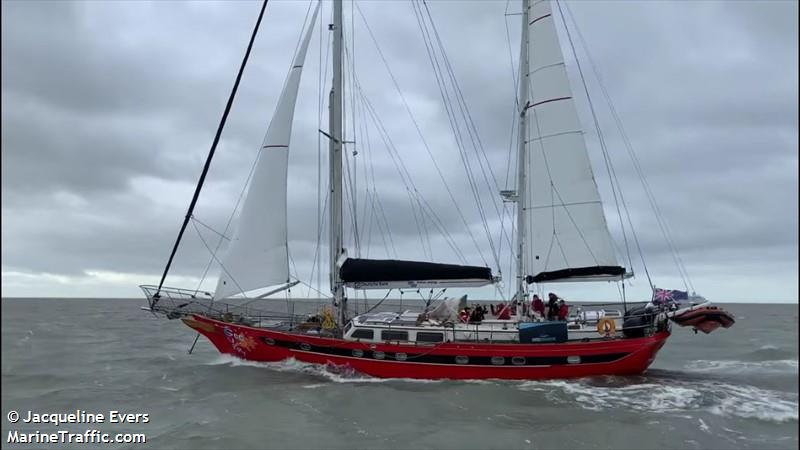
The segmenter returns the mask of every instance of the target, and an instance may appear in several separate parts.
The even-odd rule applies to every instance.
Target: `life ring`
[[[598,333],[602,335],[607,337],[615,335],[616,331],[616,324],[614,320],[610,318],[603,318],[598,321],[597,328]]]

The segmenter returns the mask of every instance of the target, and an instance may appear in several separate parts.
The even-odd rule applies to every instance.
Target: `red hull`
[[[194,320],[183,320],[190,326],[207,337],[222,353],[253,361],[273,362],[291,358],[308,363],[340,365],[371,376],[386,378],[449,379],[538,379],[569,378],[602,375],[634,375],[644,373],[670,335],[669,331],[662,331],[648,337],[545,344],[511,344],[443,343],[435,345],[397,344],[377,344],[347,341],[339,339],[289,333],[222,322],[200,316],[194,316]]]

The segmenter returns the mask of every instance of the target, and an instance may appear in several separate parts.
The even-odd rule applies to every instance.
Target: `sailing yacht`
[[[440,379],[530,379],[639,374],[648,368],[671,334],[670,311],[660,306],[582,311],[567,320],[546,321],[519,313],[508,319],[491,319],[470,323],[458,319],[467,297],[445,299],[436,308],[417,311],[367,313],[349,317],[346,289],[439,288],[480,287],[501,281],[489,267],[387,259],[349,258],[343,238],[343,120],[343,39],[342,0],[333,0],[333,72],[329,106],[329,130],[325,133],[329,143],[329,255],[332,307],[310,320],[282,319],[221,301],[234,295],[279,285],[262,297],[297,284],[290,279],[287,228],[287,177],[292,121],[304,62],[319,5],[299,46],[264,139],[234,235],[223,258],[215,294],[163,286],[172,257],[158,286],[142,286],[148,300],[148,310],[181,320],[206,338],[222,353],[254,361],[279,361],[291,358],[309,363],[346,367],[377,377]],[[516,271],[514,304],[526,303],[531,285],[561,282],[623,282],[631,275],[617,260],[592,169],[558,37],[550,1],[522,0],[518,104],[517,189],[502,192],[503,198],[516,206]],[[189,220],[205,174],[204,170],[175,248]]]

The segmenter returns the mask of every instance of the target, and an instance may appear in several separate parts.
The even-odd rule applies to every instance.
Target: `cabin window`
[[[416,342],[442,342],[444,337],[443,333],[433,332],[417,332],[416,337]]]
[[[370,329],[360,328],[354,331],[351,336],[352,338],[367,339],[373,339],[374,334],[374,330]]]
[[[363,351],[359,349],[356,349],[352,350],[352,355],[355,357],[362,357],[363,355]]]
[[[373,351],[373,356],[376,360],[377,359],[381,360],[385,358],[385,353],[380,351],[375,351],[374,353]]]
[[[387,330],[383,330],[381,335],[383,340],[388,341],[408,341],[408,331]]]
[[[407,354],[405,353],[396,353],[395,355],[395,359],[398,361],[403,361],[407,360]]]
[[[299,347],[300,347],[301,350],[306,351],[310,351],[311,349],[311,345],[307,343],[301,343]]]
[[[512,364],[517,365],[524,365],[526,362],[526,358],[524,357],[519,356],[515,356],[513,357],[512,358]]]
[[[491,363],[494,365],[504,365],[505,363],[505,357],[499,356],[495,356],[491,358]]]
[[[352,327],[352,322],[348,322],[344,329],[344,334],[346,335]]]
[[[468,364],[469,362],[469,358],[466,356],[456,356],[455,359],[456,363],[459,364]]]

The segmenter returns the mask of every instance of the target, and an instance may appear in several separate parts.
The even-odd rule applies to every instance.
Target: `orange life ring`
[[[616,331],[616,324],[614,320],[610,318],[603,318],[598,321],[597,328],[598,333],[602,335],[607,337],[615,335]]]

